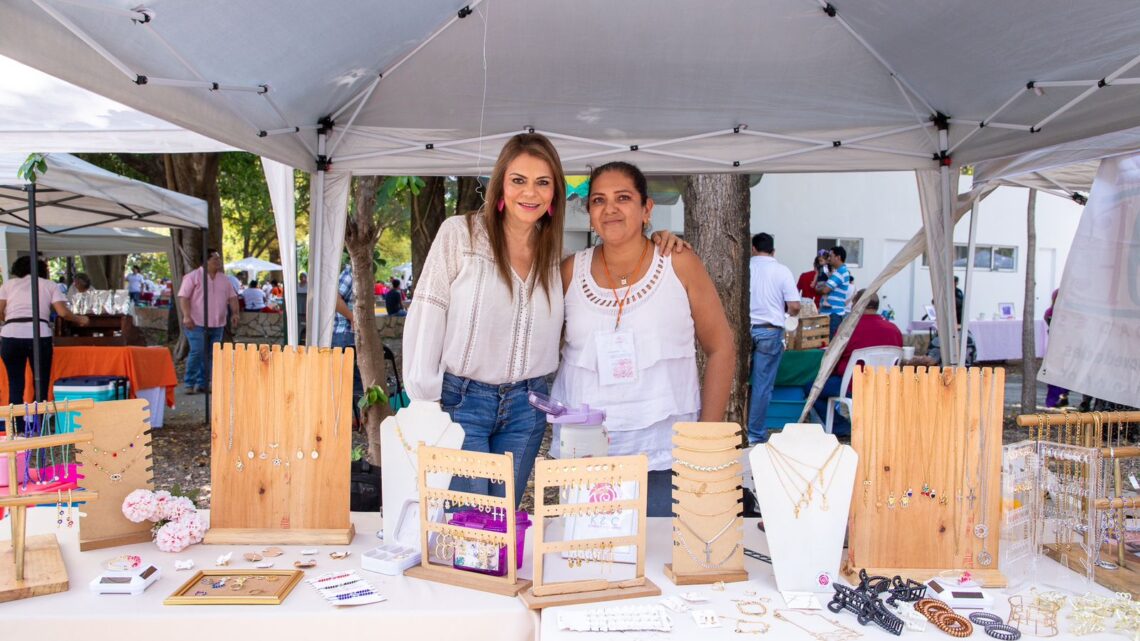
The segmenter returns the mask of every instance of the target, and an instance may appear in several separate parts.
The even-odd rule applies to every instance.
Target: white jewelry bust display
[[[381,436],[383,483],[382,488],[384,539],[389,542],[397,542],[396,530],[399,514],[406,500],[418,500],[417,471],[417,450],[420,443],[443,448],[461,449],[464,439],[464,430],[458,423],[454,423],[448,414],[441,409],[438,402],[426,401],[412,401],[409,407],[400,409],[395,415],[387,418],[381,425]],[[430,487],[447,488],[451,480],[451,475],[434,473],[428,475],[428,483]],[[418,538],[418,520],[416,526]]]
[[[788,424],[781,433],[772,435],[767,445],[754,447],[749,455],[759,507],[763,516],[768,546],[778,589],[788,598],[792,592],[831,592],[831,582],[838,578],[844,538],[859,455],[849,446],[840,444],[835,436],[825,433],[819,424]]]

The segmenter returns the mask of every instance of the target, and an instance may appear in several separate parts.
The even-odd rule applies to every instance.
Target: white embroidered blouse
[[[449,217],[440,227],[416,284],[403,335],[403,373],[408,393],[411,399],[434,401],[440,400],[444,372],[490,384],[503,384],[548,375],[557,368],[560,336],[563,322],[563,297],[560,271],[555,264],[552,274],[549,300],[541,285],[534,282],[537,270],[533,268],[525,281],[511,270],[513,288],[508,288],[496,266],[482,214],[475,216],[470,234],[465,216]]]

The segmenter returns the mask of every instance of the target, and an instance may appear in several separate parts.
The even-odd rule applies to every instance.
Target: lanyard
[[[610,273],[605,256],[604,243],[601,248],[601,254],[604,268],[607,278],[611,284],[611,290],[618,305],[618,312],[615,322],[614,331],[618,330],[624,306],[632,288],[633,282],[628,284],[624,295],[619,299],[616,287],[612,286],[615,281]],[[652,243],[647,241],[631,275],[636,274]]]

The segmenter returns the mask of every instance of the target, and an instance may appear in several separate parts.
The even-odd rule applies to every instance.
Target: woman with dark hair
[[[554,386],[554,396],[572,406],[584,404],[605,409],[610,456],[647,454],[649,466],[647,515],[666,516],[672,515],[672,426],[678,422],[720,422],[725,418],[736,354],[731,330],[714,285],[699,258],[690,251],[669,256],[656,251],[645,233],[654,203],[648,196],[646,176],[634,165],[614,161],[594,169],[590,177],[587,205],[591,225],[603,244],[576,253],[561,263],[566,323],[562,362]],[[703,387],[698,374],[695,350],[698,343],[707,357]]]
[[[525,489],[547,424],[544,413],[529,406],[529,392],[548,393],[546,377],[556,369],[563,318],[563,285],[557,262],[562,258],[562,240],[566,198],[566,185],[559,155],[550,140],[540,134],[525,133],[514,136],[504,144],[492,172],[483,206],[478,211],[446,219],[439,229],[416,283],[416,295],[403,332],[403,370],[409,396],[414,400],[439,401],[442,409],[465,429],[463,450],[513,454],[517,506]],[[461,491],[503,495],[503,484],[490,485],[486,480],[457,479],[453,485]],[[667,233],[660,239],[672,245],[677,242]]]
[[[17,259],[11,267],[9,279],[0,286],[0,320],[4,321],[0,333],[0,357],[5,367],[9,384],[8,397],[10,404],[24,401],[26,381],[25,372],[33,356],[33,328],[31,292],[32,283],[37,282],[40,325],[40,383],[34,393],[34,400],[47,400],[50,387],[50,377],[53,353],[52,344],[52,326],[47,320],[52,310],[66,320],[85,327],[90,320],[85,316],[73,314],[68,308],[65,296],[48,277],[47,263],[41,259],[37,261],[37,277],[33,279],[31,257],[24,256]]]

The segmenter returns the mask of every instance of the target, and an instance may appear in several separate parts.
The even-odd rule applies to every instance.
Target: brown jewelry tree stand
[[[76,460],[84,477],[79,484],[86,489],[97,492],[102,500],[86,505],[80,516],[80,550],[84,551],[150,541],[153,524],[148,521],[134,523],[125,518],[122,512],[122,504],[127,495],[138,489],[153,489],[151,440],[148,421],[147,401],[142,399],[98,402],[91,407],[77,412],[75,420],[82,433],[91,433],[92,440],[78,448]],[[63,412],[70,408],[65,403]]]
[[[648,475],[648,461],[644,455],[612,457],[596,457],[576,459],[538,460],[535,469],[535,533],[533,543],[533,586],[519,596],[530,609],[661,595],[661,590],[645,576],[647,483]],[[577,553],[583,558],[592,553],[612,553],[617,547],[636,546],[635,577],[624,581],[610,581],[605,578],[558,582],[544,581],[544,563],[546,554]],[[572,516],[589,516],[603,510],[614,511],[636,510],[637,529],[632,535],[546,542],[545,519]],[[630,481],[637,484],[637,498],[549,505],[545,503],[546,489],[591,488],[604,483],[618,489]]]
[[[19,495],[17,453],[44,448],[49,448],[91,441],[92,434],[77,432],[40,437],[16,439],[16,429],[9,427],[8,438],[0,442],[0,454],[6,454],[9,474],[9,497],[0,498],[0,507],[10,508],[11,540],[0,546],[0,603],[67,591],[69,587],[69,578],[55,534],[44,534],[30,537],[26,536],[27,508],[31,506],[57,504],[60,495],[49,492]],[[9,418],[8,426],[12,418],[59,412],[56,403],[42,403],[30,408],[26,406],[9,406],[3,414]],[[91,491],[73,491],[68,494],[70,503],[77,501],[89,502],[98,498],[98,493]],[[69,410],[93,406],[90,399],[69,403]]]
[[[743,499],[740,426],[734,423],[676,423],[673,428],[674,484],[673,496],[674,504],[672,563],[665,565],[664,572],[676,585],[747,581],[748,575],[744,568],[742,503]]]
[[[986,587],[1004,587],[1007,581],[998,569],[1001,516],[1001,473],[1004,372],[1002,368],[864,368],[853,373],[852,446],[860,456],[849,525],[848,553],[843,570],[850,580],[864,567],[869,574],[905,577],[923,581],[947,569],[966,569]]]
[[[352,349],[301,348],[260,345],[215,345],[213,357],[212,448],[211,471],[212,487],[210,526],[204,541],[209,544],[293,544],[340,545],[350,543],[355,532],[350,519],[349,496],[352,417],[351,398],[354,353]]]

